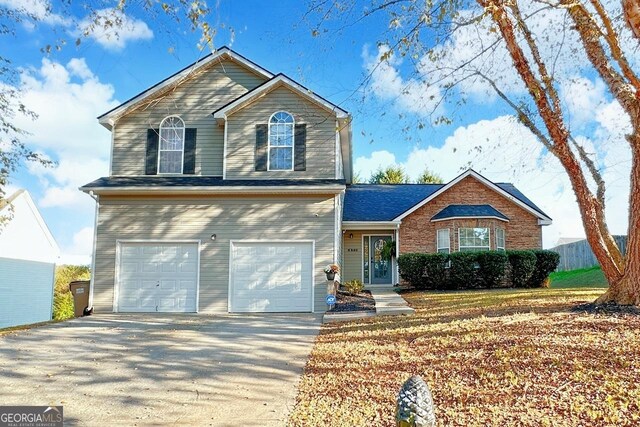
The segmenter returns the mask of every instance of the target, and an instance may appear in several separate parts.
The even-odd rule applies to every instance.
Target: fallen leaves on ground
[[[346,323],[324,325],[317,339],[300,385],[296,405],[288,421],[295,426],[393,426],[396,396],[403,382],[415,373],[422,376],[432,390],[439,426],[573,426],[640,425],[640,316],[632,313],[598,313],[576,310],[582,304],[595,300],[602,289],[574,289],[496,290],[456,292],[410,292],[402,294],[417,312],[411,317],[381,317]]]

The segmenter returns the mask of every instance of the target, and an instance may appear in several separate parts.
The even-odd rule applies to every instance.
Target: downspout
[[[94,293],[95,273],[96,257],[97,237],[98,217],[99,213],[99,196],[95,195],[93,191],[89,191],[89,196],[93,198],[96,202],[95,207],[94,227],[93,244],[92,257],[91,266],[90,287],[88,307],[89,311],[93,309],[93,299]]]

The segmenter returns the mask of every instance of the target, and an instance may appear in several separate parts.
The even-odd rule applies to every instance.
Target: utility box
[[[82,317],[85,313],[88,308],[89,303],[89,299],[90,281],[74,281],[69,284],[69,288],[74,298],[74,313],[75,317]]]

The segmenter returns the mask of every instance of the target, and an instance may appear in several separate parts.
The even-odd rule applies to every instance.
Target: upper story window
[[[505,229],[499,227],[495,229],[496,241],[496,250],[500,250],[504,251],[505,249]]]
[[[185,125],[183,120],[177,116],[171,116],[166,118],[161,122],[160,127],[158,158],[158,174],[181,174],[183,170],[184,143],[185,141]]]
[[[294,119],[292,115],[283,111],[273,113],[269,121],[268,154],[268,170],[293,170],[294,131]]]
[[[458,228],[459,240],[459,251],[479,251],[490,250],[490,232],[489,228]]]

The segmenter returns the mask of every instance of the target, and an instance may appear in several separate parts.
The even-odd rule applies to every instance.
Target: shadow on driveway
[[[0,401],[4,405],[64,405],[65,425],[134,425],[163,424],[228,426],[249,425],[264,426],[285,424],[287,415],[294,403],[297,384],[319,329],[320,316],[291,314],[206,316],[202,315],[106,315],[102,314],[0,336]]]

